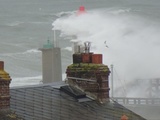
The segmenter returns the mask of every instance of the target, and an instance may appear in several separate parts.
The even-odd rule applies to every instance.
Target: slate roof
[[[126,115],[128,116],[129,120],[145,120],[145,119],[129,110],[117,103],[110,100],[110,102],[103,104],[98,103],[92,99],[82,93],[82,96],[81,97],[77,97],[68,93],[61,89],[59,88],[63,88],[60,86],[68,86],[68,85],[62,82],[58,82],[58,83],[47,84],[31,86],[25,87],[11,88],[10,92],[11,98],[11,106],[10,106],[12,110],[16,111],[17,114],[26,120],[120,120],[121,116],[125,114]],[[77,95],[81,94],[81,93],[76,93]],[[73,91],[72,88],[71,91]]]

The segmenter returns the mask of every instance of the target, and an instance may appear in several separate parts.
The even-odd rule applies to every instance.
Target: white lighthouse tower
[[[62,74],[61,59],[61,51],[59,47],[54,46],[54,44],[48,40],[46,44],[43,45],[43,48],[40,48],[41,52],[42,50],[42,77],[43,75],[42,79],[43,78],[42,82],[45,83],[49,83],[58,81],[62,81]]]

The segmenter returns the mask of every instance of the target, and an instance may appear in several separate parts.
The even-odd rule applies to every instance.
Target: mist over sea
[[[104,64],[110,65],[113,64],[115,68],[115,86],[117,93],[117,96],[136,96],[139,89],[133,85],[138,84],[144,93],[147,88],[143,87],[149,83],[139,81],[138,79],[160,78],[159,72],[160,70],[159,64],[160,58],[159,50],[160,51],[160,2],[159,0],[66,0],[0,0],[0,60],[5,61],[5,69],[10,75],[12,79],[11,86],[17,86],[37,84],[41,83],[42,75],[41,51],[38,50],[48,39],[53,41],[53,24],[57,30],[57,39],[62,51],[62,70],[64,75],[67,65],[72,64],[72,53],[71,49],[72,45],[70,41],[73,35],[78,36],[77,40],[82,42],[87,41],[92,41],[92,48],[91,50],[97,53],[103,53],[104,59]],[[85,6],[88,14],[76,17],[74,14],[81,5]],[[130,91],[129,87],[135,89],[135,91]],[[121,93],[117,92],[121,89]],[[105,47],[106,44],[108,48]]]

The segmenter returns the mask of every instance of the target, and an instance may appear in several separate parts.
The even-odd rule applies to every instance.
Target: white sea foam
[[[159,74],[160,69],[158,66],[160,59],[160,54],[157,52],[160,51],[160,43],[159,39],[160,37],[159,30],[160,25],[152,20],[147,19],[137,15],[137,16],[130,14],[131,9],[126,10],[118,9],[117,12],[108,10],[101,10],[87,11],[87,14],[77,15],[73,14],[69,16],[62,17],[58,19],[53,22],[54,29],[61,31],[61,36],[65,37],[72,36],[76,36],[78,41],[83,42],[88,41],[92,41],[92,51],[100,53],[103,53],[104,59],[104,63],[109,65],[114,64],[116,70],[119,75],[119,78],[115,76],[115,79],[120,79],[124,81],[126,85],[133,82],[136,79],[140,78],[144,79],[160,77]],[[115,86],[120,87],[119,81],[116,81]],[[109,47],[107,49],[106,45]],[[75,38],[74,39],[75,42]]]
[[[8,26],[14,27],[15,26],[20,26],[18,25],[25,23],[20,21],[14,21],[16,22],[9,23]]]
[[[116,14],[123,14],[131,11],[131,9],[129,8],[125,8],[127,9],[121,9],[110,11],[111,13]]]
[[[12,78],[11,85],[11,87],[16,86],[24,86],[28,85],[41,84],[42,82],[42,76],[36,76],[32,77],[24,77],[16,78]]]
[[[41,51],[37,49],[32,49],[28,50],[20,54],[28,54],[32,53],[32,54],[36,53],[40,53]]]
[[[62,48],[65,50],[72,51],[72,47],[65,47],[67,48]]]
[[[38,84],[42,84],[42,76],[35,76],[31,77],[26,77],[12,78],[11,85],[11,87],[20,86],[34,85]],[[62,75],[62,81],[65,81],[66,78],[66,74],[64,72]]]
[[[17,55],[30,54],[34,54],[39,53],[41,52],[37,49],[30,49],[23,52],[19,52],[11,53],[1,53],[0,56],[13,56]]]

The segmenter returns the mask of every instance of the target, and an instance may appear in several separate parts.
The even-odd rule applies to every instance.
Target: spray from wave
[[[159,73],[160,69],[158,66],[160,59],[160,54],[157,53],[160,51],[160,44],[159,40],[160,36],[159,31],[160,33],[159,27],[160,25],[152,20],[148,20],[131,12],[131,9],[117,10],[112,10],[104,9],[102,10],[97,10],[87,11],[87,13],[78,16],[74,14],[65,17],[65,16],[59,18],[53,22],[53,29],[61,31],[61,37],[68,37],[77,36],[70,40],[73,41],[78,41],[82,43],[89,40],[92,44],[92,50],[96,53],[103,53],[104,64],[110,65],[113,64],[118,74],[119,78],[114,78],[118,80],[121,79],[125,80],[125,85],[129,84],[131,85],[137,79],[141,79],[160,78]],[[115,86],[120,87],[119,81],[116,81]],[[133,88],[136,89],[138,88]]]

